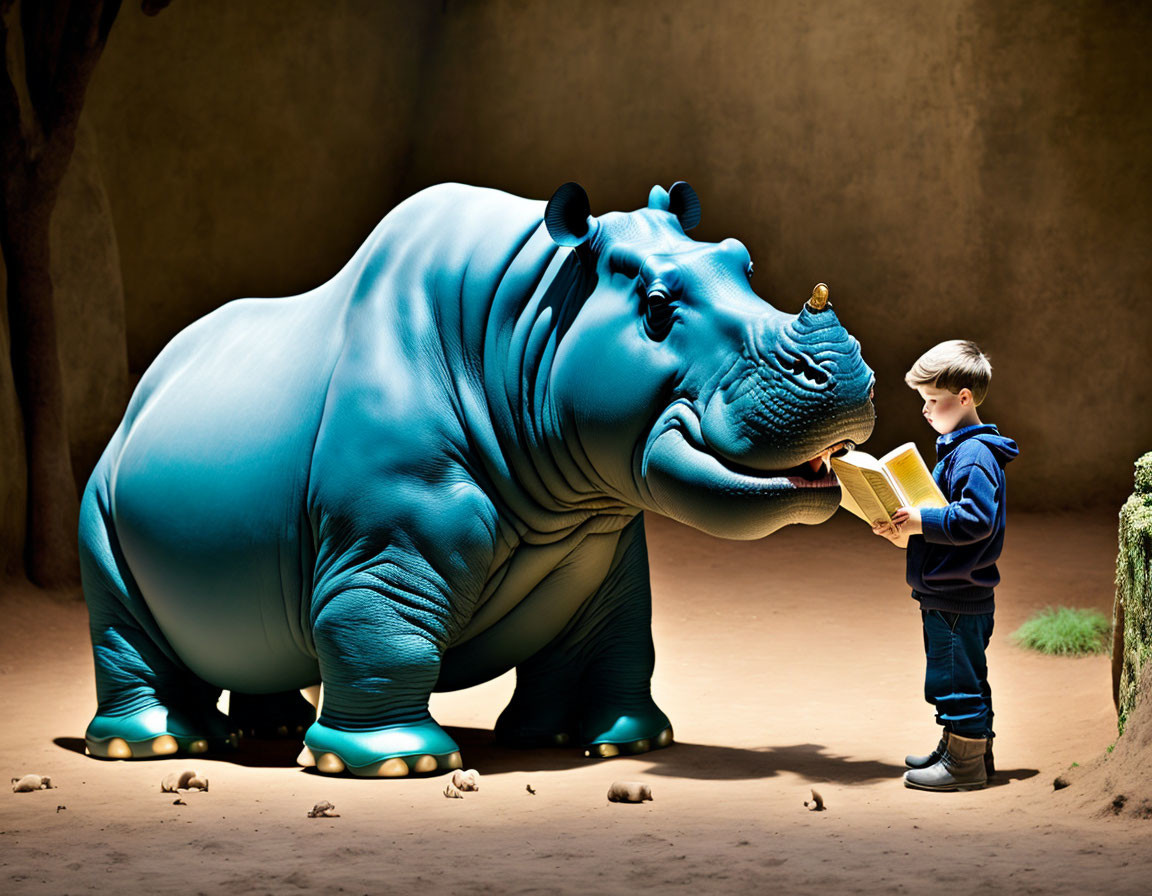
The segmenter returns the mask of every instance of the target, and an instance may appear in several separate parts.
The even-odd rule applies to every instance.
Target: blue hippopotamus
[[[697,242],[685,235],[701,217],[697,194],[682,182],[652,189],[646,208],[594,217],[584,189],[567,183],[546,204],[487,189],[447,183],[424,190],[393,209],[336,277],[302,296],[229,302],[176,335],[143,376],[83,495],[80,529],[83,585],[89,609],[99,707],[86,732],[86,749],[97,758],[145,758],[226,746],[230,721],[215,708],[221,688],[259,695],[324,684],[323,706],[305,734],[302,761],[324,772],[387,777],[460,767],[459,747],[428,713],[430,692],[464,688],[516,669],[515,693],[495,724],[498,739],[517,746],[580,744],[592,757],[641,752],[671,743],[672,725],[650,696],[654,656],[644,511],[662,514],[717,536],[754,540],[787,524],[824,522],[840,503],[840,488],[824,463],[833,451],[871,435],[873,374],[830,306],[822,283],[797,315],[778,310],[752,291],[750,254],[739,241]]]

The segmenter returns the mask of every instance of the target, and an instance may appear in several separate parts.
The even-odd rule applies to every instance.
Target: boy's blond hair
[[[905,383],[914,390],[922,385],[946,390],[955,394],[966,388],[972,392],[974,405],[979,406],[986,396],[992,372],[991,362],[976,343],[966,340],[949,340],[936,345],[923,354],[905,375]]]

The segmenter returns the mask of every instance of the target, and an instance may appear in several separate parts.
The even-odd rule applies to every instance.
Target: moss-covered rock
[[[1138,459],[1135,465],[1136,469],[1135,476],[1135,494],[1146,496],[1152,495],[1152,452]]]
[[[1122,734],[1129,714],[1136,702],[1141,669],[1152,653],[1152,452],[1140,458],[1136,464],[1135,491],[1122,507],[1119,519],[1119,543],[1113,625],[1113,685],[1118,714],[1119,729]]]

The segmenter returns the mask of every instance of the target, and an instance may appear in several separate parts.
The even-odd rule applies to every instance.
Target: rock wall
[[[10,363],[10,340],[7,321],[7,301],[0,303],[0,582],[21,571],[26,529],[26,469],[23,426]],[[0,259],[0,295],[6,296],[7,278],[2,258]]]
[[[86,109],[96,131],[122,260],[131,370],[141,373],[177,330],[234,298],[292,295],[311,289],[336,274],[383,215],[402,198],[397,190],[408,162],[413,115],[419,99],[427,37],[441,4],[418,0],[330,0],[319,4],[309,0],[180,0],[153,18],[141,14],[138,4],[124,4],[92,82]]]
[[[82,490],[90,471],[122,415],[129,394],[123,294],[115,233],[102,179],[94,135],[85,118],[81,119],[72,160],[61,184],[51,226],[51,269],[72,461],[78,491]],[[21,571],[26,521],[26,471],[21,414],[12,379],[5,302],[0,304],[0,535],[0,577],[8,577]],[[3,263],[0,259],[0,284],[6,288]]]
[[[1135,491],[1121,509],[1119,521],[1119,536],[1113,628],[1113,681],[1120,734],[1124,731],[1132,709],[1138,703],[1142,669],[1152,655],[1152,452],[1136,462]]]
[[[924,349],[946,338],[972,338],[989,350],[996,371],[981,416],[1021,443],[1022,456],[1008,471],[1011,510],[1121,505],[1130,490],[1130,461],[1152,445],[1151,313],[1152,251],[1152,6],[1130,0],[908,2],[904,0],[801,0],[558,4],[540,0],[445,3],[422,89],[406,192],[445,179],[480,183],[543,199],[567,179],[586,185],[594,212],[641,207],[652,184],[687,179],[703,200],[697,239],[740,238],[753,253],[756,290],[784,309],[798,311],[816,281],[828,282],[835,308],[877,373],[877,426],[869,449],[878,454],[912,438],[930,458],[935,436],[919,416],[920,402],[902,376]]]
[[[125,5],[91,85],[86,111],[95,134],[122,266],[130,370],[138,375],[175,332],[233,297],[295,294],[319,284],[339,269],[382,215],[407,195],[431,183],[458,179],[544,199],[566,179],[585,183],[596,212],[642,206],[651,183],[690,180],[704,200],[699,239],[741,238],[756,258],[756,289],[781,307],[798,309],[817,280],[829,282],[838,314],[858,337],[878,376],[876,452],[913,437],[928,456],[934,439],[901,375],[923,349],[942,338],[973,337],[990,351],[996,371],[982,415],[1019,441],[1024,454],[1009,470],[1012,510],[1121,504],[1127,494],[1129,460],[1152,443],[1152,320],[1147,301],[1152,269],[1152,52],[1152,11],[1134,1],[909,3],[895,0],[799,0],[589,4],[565,5],[535,0],[333,1],[177,2],[152,19]],[[5,370],[0,378],[0,553],[19,540],[8,520],[22,487]],[[94,459],[95,440],[75,452],[78,470]],[[70,387],[70,410],[99,384]]]
[[[90,472],[122,416],[129,394],[124,299],[117,241],[100,167],[95,137],[86,117],[81,118],[71,165],[62,184],[52,224],[53,276],[70,443],[78,490],[82,492]]]

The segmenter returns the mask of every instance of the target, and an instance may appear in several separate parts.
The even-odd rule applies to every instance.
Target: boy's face
[[[917,390],[924,402],[922,414],[938,434],[946,434],[958,428],[959,424],[969,418],[974,410],[973,398],[970,390],[966,388],[956,393],[930,386],[918,386]]]

